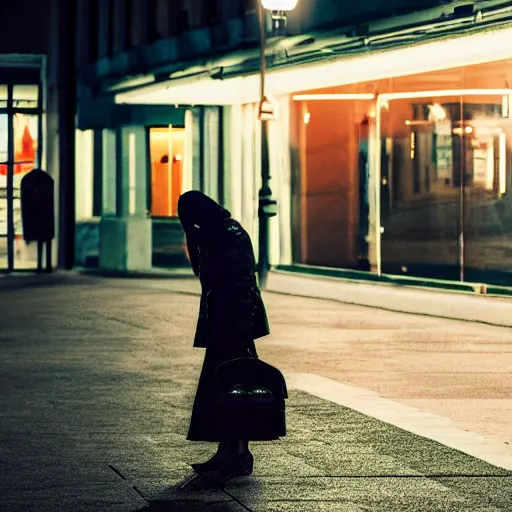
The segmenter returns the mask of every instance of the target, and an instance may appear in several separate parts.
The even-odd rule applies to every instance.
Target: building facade
[[[74,137],[75,133],[74,24],[75,18],[72,3],[59,0],[27,0],[23,2],[1,2],[0,17],[2,21],[2,37],[0,41],[0,272],[31,271],[36,268],[36,249],[33,244],[24,244],[21,218],[20,183],[23,176],[37,166],[53,176],[55,184],[56,234],[53,265],[68,269],[74,265]]]
[[[380,275],[384,273],[507,284],[511,281],[511,222],[512,76],[512,9],[507,1],[467,2],[373,2],[371,10],[355,3],[302,0],[289,16],[286,36],[269,36],[266,49],[268,67],[267,90],[276,105],[279,117],[270,123],[269,150],[272,192],[278,203],[278,215],[271,220],[271,264],[359,270]],[[99,0],[78,2],[82,24],[78,31],[77,200],[77,263],[124,270],[183,263],[182,236],[175,218],[177,196],[187,189],[199,188],[227,206],[257,241],[258,191],[261,185],[261,123],[258,119],[260,92],[259,26],[256,1],[132,2]]]

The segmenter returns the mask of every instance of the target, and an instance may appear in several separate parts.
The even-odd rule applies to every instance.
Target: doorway
[[[153,127],[149,128],[151,168],[151,217],[177,217],[177,203],[183,188],[183,159],[185,140],[185,128],[170,125]]]
[[[28,245],[24,242],[21,215],[20,185],[23,177],[34,168],[42,166],[42,146],[41,141],[42,127],[41,85],[38,78],[24,83],[14,82],[0,83],[0,271],[9,272],[20,270],[34,270],[37,266],[37,257],[35,244]]]

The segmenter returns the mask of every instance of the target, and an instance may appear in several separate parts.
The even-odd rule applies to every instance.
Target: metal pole
[[[381,103],[380,99],[377,96],[376,105],[375,130],[375,135],[376,139],[375,144],[375,168],[376,182],[375,199],[376,203],[375,222],[375,230],[376,258],[377,274],[380,278],[382,274],[382,232],[381,209],[381,205],[382,167],[382,153],[381,130],[382,130]]]
[[[269,269],[269,218],[264,208],[271,196],[272,192],[270,188],[270,170],[268,140],[268,121],[261,119],[261,180],[262,184],[259,193],[258,218],[259,216],[259,243],[258,272],[259,284],[262,289],[266,287]],[[266,69],[267,65],[265,52],[266,48],[266,16],[264,7],[259,2],[260,43],[260,55],[261,65],[260,69],[261,85],[261,101],[265,98]]]
[[[459,278],[461,282],[465,282],[465,175],[466,171],[465,158],[465,139],[464,132],[465,128],[464,117],[464,108],[463,99],[461,96],[460,101],[460,126],[461,130],[460,137],[460,182],[459,199],[460,203],[459,224],[459,237],[458,241],[459,249]]]
[[[374,103],[375,113],[374,118],[370,120],[368,137],[369,143],[368,153],[369,155],[369,168],[368,197],[369,203],[368,256],[372,270],[380,277],[382,274],[382,257],[381,250],[382,246],[381,239],[382,235],[381,222],[381,133],[382,126],[381,111],[381,102],[379,97],[377,96]]]

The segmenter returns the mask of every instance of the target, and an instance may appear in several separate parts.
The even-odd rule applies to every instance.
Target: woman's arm
[[[230,302],[230,308],[233,314],[232,319],[233,328],[238,337],[251,341],[253,340],[253,321],[255,281],[255,277],[254,273],[255,267],[251,243],[248,235],[244,233],[240,233],[235,238],[236,241],[232,250],[228,254],[226,259],[230,270],[228,279],[226,284]]]
[[[193,237],[187,236],[186,241],[186,245],[187,255],[192,268],[195,275],[199,277],[200,273],[200,257],[199,248],[197,243]]]

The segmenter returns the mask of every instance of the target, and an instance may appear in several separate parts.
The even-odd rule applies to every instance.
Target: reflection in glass
[[[465,98],[473,107],[464,109],[464,158],[462,163],[465,168],[464,199],[464,261],[465,279],[472,281],[484,281],[489,283],[512,284],[512,202],[510,194],[510,152],[512,136],[512,121],[503,107],[503,98],[490,96],[481,99],[485,104],[476,105],[473,98]]]
[[[369,82],[301,92],[304,101],[295,103],[294,124],[296,146],[291,149],[298,171],[295,215],[299,226],[300,263],[317,265],[354,268],[355,254],[364,255],[367,224],[362,220],[367,214],[367,169],[369,160],[381,169],[382,271],[386,273],[512,285],[512,96],[510,86],[511,59],[501,61],[382,79]],[[371,154],[376,131],[375,112],[368,112],[368,102],[335,100],[333,96],[379,92],[381,108],[380,155]],[[366,126],[361,103],[366,103],[366,114],[371,120]]]
[[[381,215],[384,232],[382,236],[382,267],[384,273],[413,275],[451,279],[457,279],[459,267],[458,236],[460,225],[460,175],[458,163],[460,152],[454,131],[460,117],[460,104],[454,102],[453,98],[398,99],[390,101],[382,111],[382,138],[381,171],[382,179],[381,202]]]

